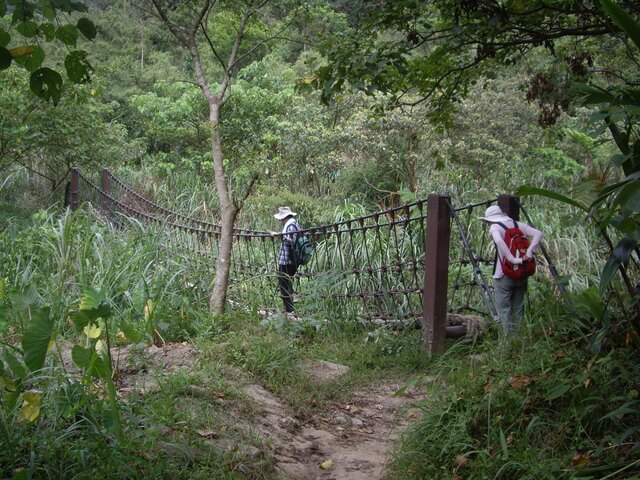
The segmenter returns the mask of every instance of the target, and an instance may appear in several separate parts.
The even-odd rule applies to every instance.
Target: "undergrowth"
[[[537,314],[535,324],[526,325],[520,335],[510,341],[496,337],[472,347],[462,346],[451,348],[433,366],[433,373],[429,374],[437,401],[427,406],[419,423],[407,433],[394,451],[392,465],[387,478],[424,479],[571,479],[637,478],[640,473],[640,413],[638,365],[640,355],[635,345],[611,344],[595,349],[594,335],[585,335],[577,326],[573,312],[552,312],[548,310]]]

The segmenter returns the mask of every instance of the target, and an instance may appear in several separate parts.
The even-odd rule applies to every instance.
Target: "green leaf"
[[[509,452],[507,442],[504,433],[502,429],[500,429],[500,443],[502,450],[503,453],[502,458],[506,460],[509,456]]]
[[[44,36],[47,41],[51,41],[55,38],[56,30],[55,25],[51,23],[44,23],[40,25],[40,30]]]
[[[51,6],[47,5],[43,7],[42,12],[43,16],[48,20],[52,21],[55,19],[56,15],[55,11]]]
[[[640,48],[640,24],[635,21],[631,16],[617,5],[609,0],[600,0],[600,4],[616,25],[620,28],[631,38],[638,48]]]
[[[11,64],[12,60],[12,56],[8,50],[4,47],[0,45],[0,70],[4,70],[8,68]]]
[[[67,24],[58,28],[56,32],[56,37],[61,41],[67,45],[76,46],[78,35],[78,30],[75,25]]]
[[[571,386],[570,383],[560,382],[549,389],[546,395],[546,400],[553,400],[558,398],[562,396],[570,390]]]
[[[36,46],[31,54],[23,58],[22,64],[29,72],[33,72],[41,66],[45,58],[45,54],[44,50],[40,47]]]
[[[631,213],[640,211],[640,181],[636,180],[624,186],[616,197],[613,206],[620,206],[623,212]]]
[[[33,72],[30,77],[30,88],[39,97],[47,101],[51,99],[56,106],[61,98],[63,81],[61,75],[55,71],[45,67],[43,67]]]
[[[7,32],[1,29],[0,30],[0,47],[6,47],[9,43],[11,40],[11,35]]]
[[[89,40],[93,40],[97,35],[97,31],[95,26],[93,22],[85,17],[81,17],[77,23],[77,27],[79,31],[83,34],[83,36]]]
[[[24,367],[23,363],[19,361],[11,351],[5,349],[5,359],[14,376],[21,380],[23,380],[27,377],[28,373],[27,369]]]
[[[97,309],[104,300],[104,298],[101,293],[97,290],[91,287],[89,287],[83,291],[79,304],[79,309],[82,311],[88,311]]]
[[[579,202],[566,196],[553,191],[541,188],[526,185],[521,187],[517,190],[516,195],[524,196],[527,195],[536,195],[545,197],[549,198],[574,206],[583,211],[588,211],[587,207]]]
[[[573,94],[581,97],[584,104],[592,104],[611,103],[615,98],[615,96],[605,89],[597,86],[579,83],[575,83],[570,88],[570,90]]]
[[[76,365],[86,370],[87,374],[101,378],[107,378],[110,374],[110,370],[107,364],[103,358],[99,356],[95,349],[91,347],[85,348],[77,345],[72,348],[72,359]]]
[[[92,356],[96,354],[94,349],[90,348],[84,348],[79,345],[75,345],[72,349],[72,359],[75,364],[80,367],[86,369],[90,367]]]
[[[11,291],[8,295],[10,301],[14,309],[20,313],[25,313],[29,312],[40,304],[41,299],[36,289],[33,285],[29,285],[24,291],[20,292]]]
[[[0,0],[0,18],[5,16],[6,14],[7,8],[7,4],[6,0]]]
[[[610,283],[619,266],[627,263],[631,254],[638,244],[632,237],[623,237],[620,241],[607,261],[601,274],[600,283],[600,291],[602,295]]]
[[[22,346],[24,353],[24,361],[27,366],[32,372],[39,370],[43,367],[51,339],[53,330],[54,322],[50,315],[50,309],[47,307],[35,310],[32,314],[32,317],[25,329],[22,340]]]
[[[35,10],[35,6],[27,1],[23,0],[18,3],[14,4],[16,9],[13,12],[11,24],[14,25],[18,23],[25,22],[29,19],[33,18]]]
[[[16,29],[20,34],[27,38],[32,38],[36,36],[38,31],[38,24],[32,21],[28,21],[19,24]]]
[[[92,68],[88,61],[86,60],[87,52],[79,50],[77,50],[68,54],[65,58],[64,62],[68,77],[73,83],[85,83],[90,81],[90,75]]]

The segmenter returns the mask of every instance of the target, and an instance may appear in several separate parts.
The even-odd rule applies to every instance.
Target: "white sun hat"
[[[281,220],[289,216],[295,216],[298,214],[294,212],[287,206],[283,207],[279,207],[279,209],[278,213],[274,214],[274,217],[279,220]]]
[[[499,206],[491,206],[486,209],[485,215],[478,219],[493,223],[501,222],[511,220],[511,218],[504,213]]]

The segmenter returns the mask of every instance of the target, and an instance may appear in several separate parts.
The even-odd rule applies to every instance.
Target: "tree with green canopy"
[[[214,286],[210,296],[210,310],[216,314],[224,314],[229,280],[234,224],[239,213],[261,174],[255,169],[248,177],[243,187],[232,193],[229,184],[229,173],[233,172],[230,162],[223,157],[223,140],[220,128],[224,121],[223,108],[230,98],[234,81],[241,67],[257,57],[267,42],[287,28],[278,23],[273,28],[262,22],[259,16],[269,4],[269,0],[247,0],[236,2],[205,0],[198,2],[166,2],[162,0],[150,0],[151,5],[148,11],[159,19],[189,56],[193,65],[195,80],[205,99],[208,107],[208,117],[211,128],[211,148],[213,156],[214,176],[221,214],[221,230]]]

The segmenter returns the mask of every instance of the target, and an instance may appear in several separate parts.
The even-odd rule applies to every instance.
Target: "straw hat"
[[[511,220],[511,218],[504,213],[499,206],[490,206],[485,210],[485,215],[478,219],[493,223],[502,222]]]
[[[278,213],[274,214],[274,217],[279,220],[285,219],[289,216],[295,216],[298,214],[294,212],[287,206],[283,207],[279,207],[279,209]]]

